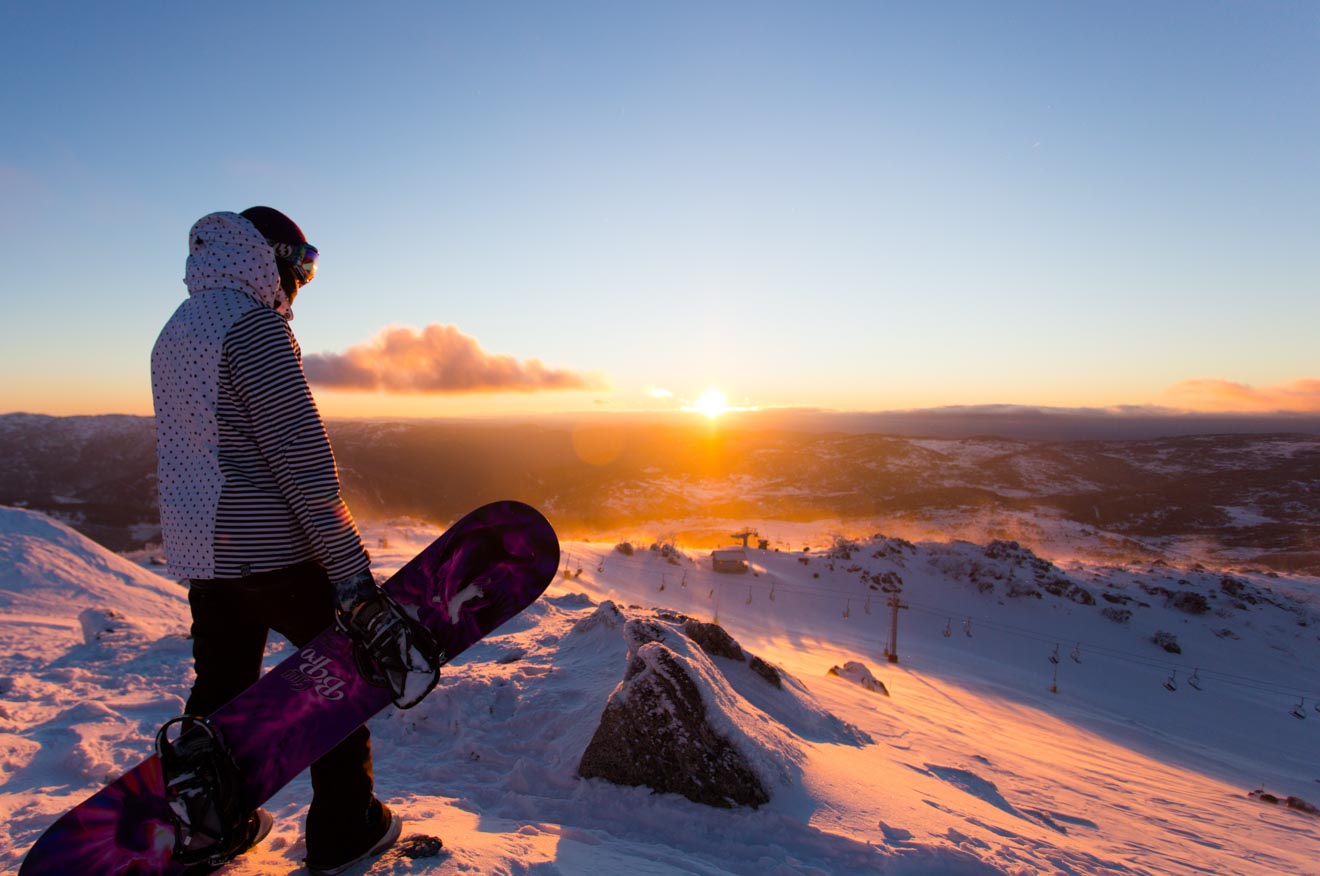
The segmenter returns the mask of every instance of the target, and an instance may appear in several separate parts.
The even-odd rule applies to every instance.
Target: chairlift
[[[1059,663],[1059,646],[1060,645],[1056,644],[1053,652],[1048,659],[1051,664],[1058,665]]]
[[[769,592],[768,597],[771,602],[775,601],[775,583],[772,581],[771,587]]]
[[[715,588],[712,587],[709,592],[708,594],[708,598],[713,599],[714,599],[715,593]]]
[[[869,594],[864,605],[864,610],[865,614],[869,615],[872,613],[871,606],[871,598]]]
[[[685,589],[687,585],[686,582],[687,572],[684,570],[680,584],[681,588]]]
[[[1195,668],[1193,674],[1188,679],[1188,684],[1194,689],[1200,691],[1202,689],[1199,677],[1199,668]]]
[[[972,637],[972,622],[970,617],[965,620],[964,627],[964,632],[967,637]]]
[[[947,638],[951,637],[951,619],[946,621],[946,626],[943,631],[943,637]]]
[[[752,589],[749,585],[749,589],[747,597],[745,601],[745,605],[751,605],[753,601],[753,594]]]
[[[1295,717],[1304,720],[1306,716],[1304,709],[1304,699],[1303,697],[1290,713]]]
[[[1320,715],[1320,700],[1316,700],[1318,701],[1313,705],[1313,709]]]
[[[847,600],[845,608],[842,615],[844,619],[849,619],[851,615],[850,600]]]
[[[1071,659],[1076,663],[1080,664],[1082,662],[1080,648],[1080,643],[1076,643],[1070,654]]]
[[[1164,681],[1163,686],[1168,690],[1175,693],[1177,689],[1176,676],[1176,670],[1173,670],[1169,678]]]
[[[659,592],[665,592],[667,584],[666,579],[662,574],[661,583],[659,587]]]

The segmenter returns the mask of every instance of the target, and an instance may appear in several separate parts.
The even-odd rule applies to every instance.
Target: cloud
[[[304,357],[304,368],[310,382],[327,389],[353,391],[378,391],[401,394],[451,394],[485,392],[531,392],[600,389],[606,384],[599,376],[546,367],[537,359],[518,360],[511,356],[487,353],[476,340],[451,325],[432,324],[420,329],[394,326],[381,331],[374,339],[339,353],[310,354]]]
[[[1174,406],[1188,410],[1249,413],[1313,413],[1320,412],[1320,379],[1299,379],[1273,386],[1261,387],[1214,378],[1201,378],[1180,382],[1166,391],[1165,395]]]

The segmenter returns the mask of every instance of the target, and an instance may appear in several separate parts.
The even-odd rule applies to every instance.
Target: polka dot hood
[[[184,281],[192,296],[220,289],[234,289],[248,295],[259,303],[276,311],[287,320],[293,319],[292,308],[282,288],[273,250],[253,224],[241,215],[231,212],[218,212],[207,215],[194,224],[189,235],[189,250]]]

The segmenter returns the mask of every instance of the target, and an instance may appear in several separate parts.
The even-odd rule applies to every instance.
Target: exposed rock
[[[777,689],[782,689],[783,685],[781,675],[778,669],[767,663],[759,657],[752,655],[748,659],[748,664],[752,671],[764,679]]]
[[[684,632],[708,654],[712,656],[719,656],[738,661],[744,661],[747,657],[739,644],[718,624],[689,620],[684,626]]]
[[[631,661],[623,682],[610,698],[597,729],[580,762],[578,774],[586,778],[599,777],[618,784],[649,787],[656,791],[681,794],[694,802],[724,808],[742,805],[757,807],[771,798],[739,749],[711,727],[699,688],[675,653],[658,641],[643,644]]]
[[[1119,624],[1125,624],[1131,620],[1133,613],[1130,609],[1121,609],[1113,607],[1107,607],[1102,612],[1103,616]]]
[[[627,621],[624,627],[624,636],[628,649],[628,654],[630,659],[646,644],[665,641],[667,634],[666,628],[660,624],[646,619],[633,619]]]
[[[1203,594],[1192,591],[1183,591],[1172,595],[1166,600],[1166,604],[1175,609],[1190,614],[1198,615],[1208,612],[1210,608],[1207,598]]]
[[[1167,631],[1159,630],[1152,637],[1153,643],[1160,647],[1168,653],[1181,654],[1182,650],[1178,643],[1175,635]]]

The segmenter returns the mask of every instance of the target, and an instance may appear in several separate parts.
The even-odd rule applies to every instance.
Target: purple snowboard
[[[534,602],[553,579],[559,560],[559,545],[552,527],[534,508],[508,500],[487,505],[464,517],[387,581],[382,587],[433,632],[449,661]],[[355,729],[392,702],[389,690],[366,683],[355,668],[349,640],[332,626],[265,675],[260,681],[209,716],[227,742],[242,779],[245,810],[262,804]],[[36,842],[20,867],[19,876],[148,876],[180,874],[184,866],[173,860],[174,830],[159,759],[154,755],[56,821]]]

